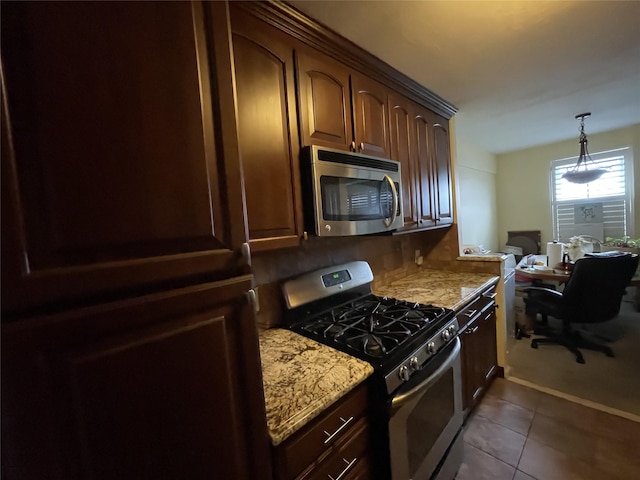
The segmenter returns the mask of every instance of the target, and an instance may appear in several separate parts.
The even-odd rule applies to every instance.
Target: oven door
[[[389,424],[389,437],[392,480],[429,480],[448,453],[460,458],[448,458],[446,471],[452,471],[454,475],[462,460],[458,447],[452,449],[448,452],[462,427],[463,416],[462,403],[460,349],[460,341],[457,337],[450,344],[429,360],[423,370],[413,375],[410,381],[396,392],[391,399],[391,410]]]

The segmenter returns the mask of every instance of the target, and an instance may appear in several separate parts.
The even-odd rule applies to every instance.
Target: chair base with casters
[[[527,295],[524,300],[526,315],[537,320],[539,314],[543,322],[536,322],[535,333],[546,337],[533,339],[531,343],[532,348],[548,344],[558,344],[565,347],[574,354],[578,363],[584,364],[585,360],[580,349],[587,349],[601,352],[610,357],[614,356],[613,350],[607,345],[595,341],[583,335],[573,328],[573,324],[585,324],[609,321],[618,315],[622,298],[629,283],[638,266],[639,258],[637,254],[628,255],[622,254],[582,258],[576,261],[574,268],[562,292],[540,287],[528,287],[524,289]],[[547,316],[563,321],[560,331],[554,330],[548,325]]]
[[[531,341],[531,347],[537,349],[539,345],[545,345],[554,344],[561,345],[565,347],[576,356],[576,361],[583,365],[585,361],[580,348],[603,352],[609,357],[615,357],[612,349],[608,346],[588,339],[583,337],[580,332],[571,329],[567,322],[563,322],[563,328],[561,332],[557,334],[552,333],[549,329],[533,333],[545,334],[545,338],[536,338]]]

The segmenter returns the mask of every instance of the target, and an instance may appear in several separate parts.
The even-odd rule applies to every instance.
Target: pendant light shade
[[[575,115],[575,119],[580,119],[580,138],[579,136],[580,150],[579,157],[576,165],[561,177],[572,183],[585,184],[596,180],[608,171],[600,168],[592,169],[587,169],[587,159],[592,160],[589,154],[587,144],[587,138],[584,132],[584,118],[588,117],[592,114],[589,112]]]

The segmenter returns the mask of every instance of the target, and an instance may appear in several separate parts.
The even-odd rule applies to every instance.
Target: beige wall
[[[578,155],[578,146],[577,138],[497,156],[496,192],[498,227],[498,236],[501,248],[507,238],[507,230],[541,230],[542,245],[553,240],[549,177],[550,161]],[[640,182],[640,123],[630,127],[588,136],[590,152],[594,153],[621,147],[631,146],[634,156],[634,180],[637,192]],[[640,195],[636,195],[633,211],[635,231],[631,237],[637,238],[640,234]]]
[[[459,228],[460,249],[468,245],[481,245],[486,249],[493,251],[499,251],[502,246],[498,241],[498,229],[496,187],[496,176],[497,164],[495,156],[464,141],[465,117],[462,112],[454,117],[456,123],[455,166],[457,217]]]

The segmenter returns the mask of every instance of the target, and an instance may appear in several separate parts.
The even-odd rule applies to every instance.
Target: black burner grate
[[[369,357],[380,358],[390,355],[399,347],[412,339],[417,333],[429,328],[447,313],[446,309],[437,307],[371,295],[358,300],[342,305],[298,325],[301,330],[323,339],[327,342],[334,342]]]

